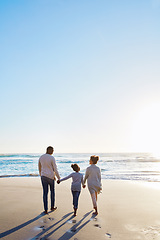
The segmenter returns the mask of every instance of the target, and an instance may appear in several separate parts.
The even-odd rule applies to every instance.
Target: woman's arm
[[[89,175],[89,172],[87,167],[84,179],[84,185]]]
[[[81,183],[83,187],[84,185],[84,183],[83,176],[82,174]]]
[[[98,176],[100,184],[101,185],[102,185],[101,182],[101,170],[99,168],[99,172]]]

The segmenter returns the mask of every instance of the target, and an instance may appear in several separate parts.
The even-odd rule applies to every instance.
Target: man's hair
[[[48,146],[50,147],[47,147],[46,152],[47,153],[51,154],[52,152],[53,154],[54,148],[52,146]]]
[[[99,156],[94,155],[90,157],[90,158],[94,165],[95,164],[98,162],[99,158]]]

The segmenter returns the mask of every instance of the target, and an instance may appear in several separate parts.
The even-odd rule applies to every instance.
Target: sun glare
[[[133,147],[139,151],[151,152],[155,156],[160,156],[160,102],[158,103],[153,103],[144,107],[139,111],[137,112],[135,117],[133,120],[133,124],[131,136],[131,140],[134,145]]]

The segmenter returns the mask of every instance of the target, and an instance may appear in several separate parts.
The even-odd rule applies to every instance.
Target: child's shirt
[[[72,173],[66,177],[65,177],[59,180],[61,181],[68,180],[66,179],[72,178],[72,182],[71,189],[73,191],[81,191],[81,184],[84,185],[83,176],[81,173],[77,172],[74,172]]]

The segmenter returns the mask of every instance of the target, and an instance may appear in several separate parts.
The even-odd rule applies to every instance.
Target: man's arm
[[[57,168],[56,162],[53,156],[53,162],[52,160],[53,165],[53,169],[57,178],[59,179],[57,180],[60,180],[60,176]]]
[[[41,164],[39,160],[38,164],[39,174],[41,177]]]

